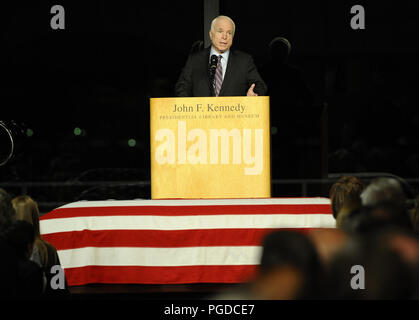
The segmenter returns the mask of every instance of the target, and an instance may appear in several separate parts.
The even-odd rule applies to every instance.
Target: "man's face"
[[[224,18],[218,18],[215,22],[213,31],[210,31],[210,36],[213,46],[217,52],[222,53],[226,52],[230,48],[232,44],[234,33],[233,28],[233,24],[228,20]]]

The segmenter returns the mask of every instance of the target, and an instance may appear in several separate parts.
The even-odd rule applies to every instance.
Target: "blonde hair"
[[[35,239],[34,247],[35,245],[39,252],[41,263],[43,267],[48,265],[48,258],[47,243],[41,238],[40,234],[39,215],[39,211],[37,203],[30,197],[26,195],[16,197],[12,200],[12,204],[15,210],[16,214],[16,220],[23,220],[28,222],[32,224],[34,229]]]

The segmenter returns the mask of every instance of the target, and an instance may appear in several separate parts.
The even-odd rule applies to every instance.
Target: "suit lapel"
[[[202,64],[205,69],[204,68],[205,72],[205,82],[207,86],[210,93],[209,96],[214,91],[210,89],[212,85],[210,82],[209,65],[210,54],[211,46],[209,46],[202,52],[203,56],[202,57],[203,59]]]
[[[221,96],[231,83],[233,77],[234,65],[235,61],[234,56],[234,52],[231,48],[230,51],[228,59],[227,66],[223,81],[221,89],[219,95]]]

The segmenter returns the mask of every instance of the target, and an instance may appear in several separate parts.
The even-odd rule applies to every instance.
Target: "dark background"
[[[33,131],[33,135],[22,140],[19,149],[20,156],[0,168],[0,182],[21,181],[57,181],[96,180],[146,181],[150,180],[149,159],[149,98],[173,96],[173,88],[193,43],[204,38],[203,21],[203,1],[155,1],[149,2],[115,2],[87,1],[82,3],[66,2],[19,2],[15,5],[1,5],[0,27],[1,41],[0,63],[1,89],[0,96],[1,120],[14,119]],[[419,178],[419,156],[416,130],[419,124],[418,101],[418,45],[419,1],[409,1],[244,1],[220,0],[220,13],[230,16],[236,23],[234,46],[251,54],[260,69],[268,62],[268,43],[276,36],[286,37],[292,44],[290,63],[299,67],[314,95],[314,107],[319,113],[308,110],[299,115],[293,132],[288,132],[288,147],[281,147],[281,130],[272,130],[273,178],[322,178],[328,173],[357,172],[387,172],[406,178]],[[321,113],[326,104],[328,117],[327,172],[321,169]],[[352,30],[350,8],[357,4],[365,6],[366,30]],[[51,30],[51,6],[61,4],[65,9],[65,30]],[[283,175],[276,160],[291,153],[296,159]],[[128,139],[136,139],[135,147],[128,147]],[[76,127],[83,129],[80,136],[73,135]],[[286,195],[278,191],[277,196]]]

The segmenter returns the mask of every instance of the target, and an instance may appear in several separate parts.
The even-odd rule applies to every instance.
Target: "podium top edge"
[[[150,100],[171,99],[220,99],[218,100],[227,99],[241,99],[246,98],[251,99],[266,98],[270,98],[270,96],[221,96],[217,97],[211,96],[206,97],[205,96],[201,97],[153,97],[149,98]]]

